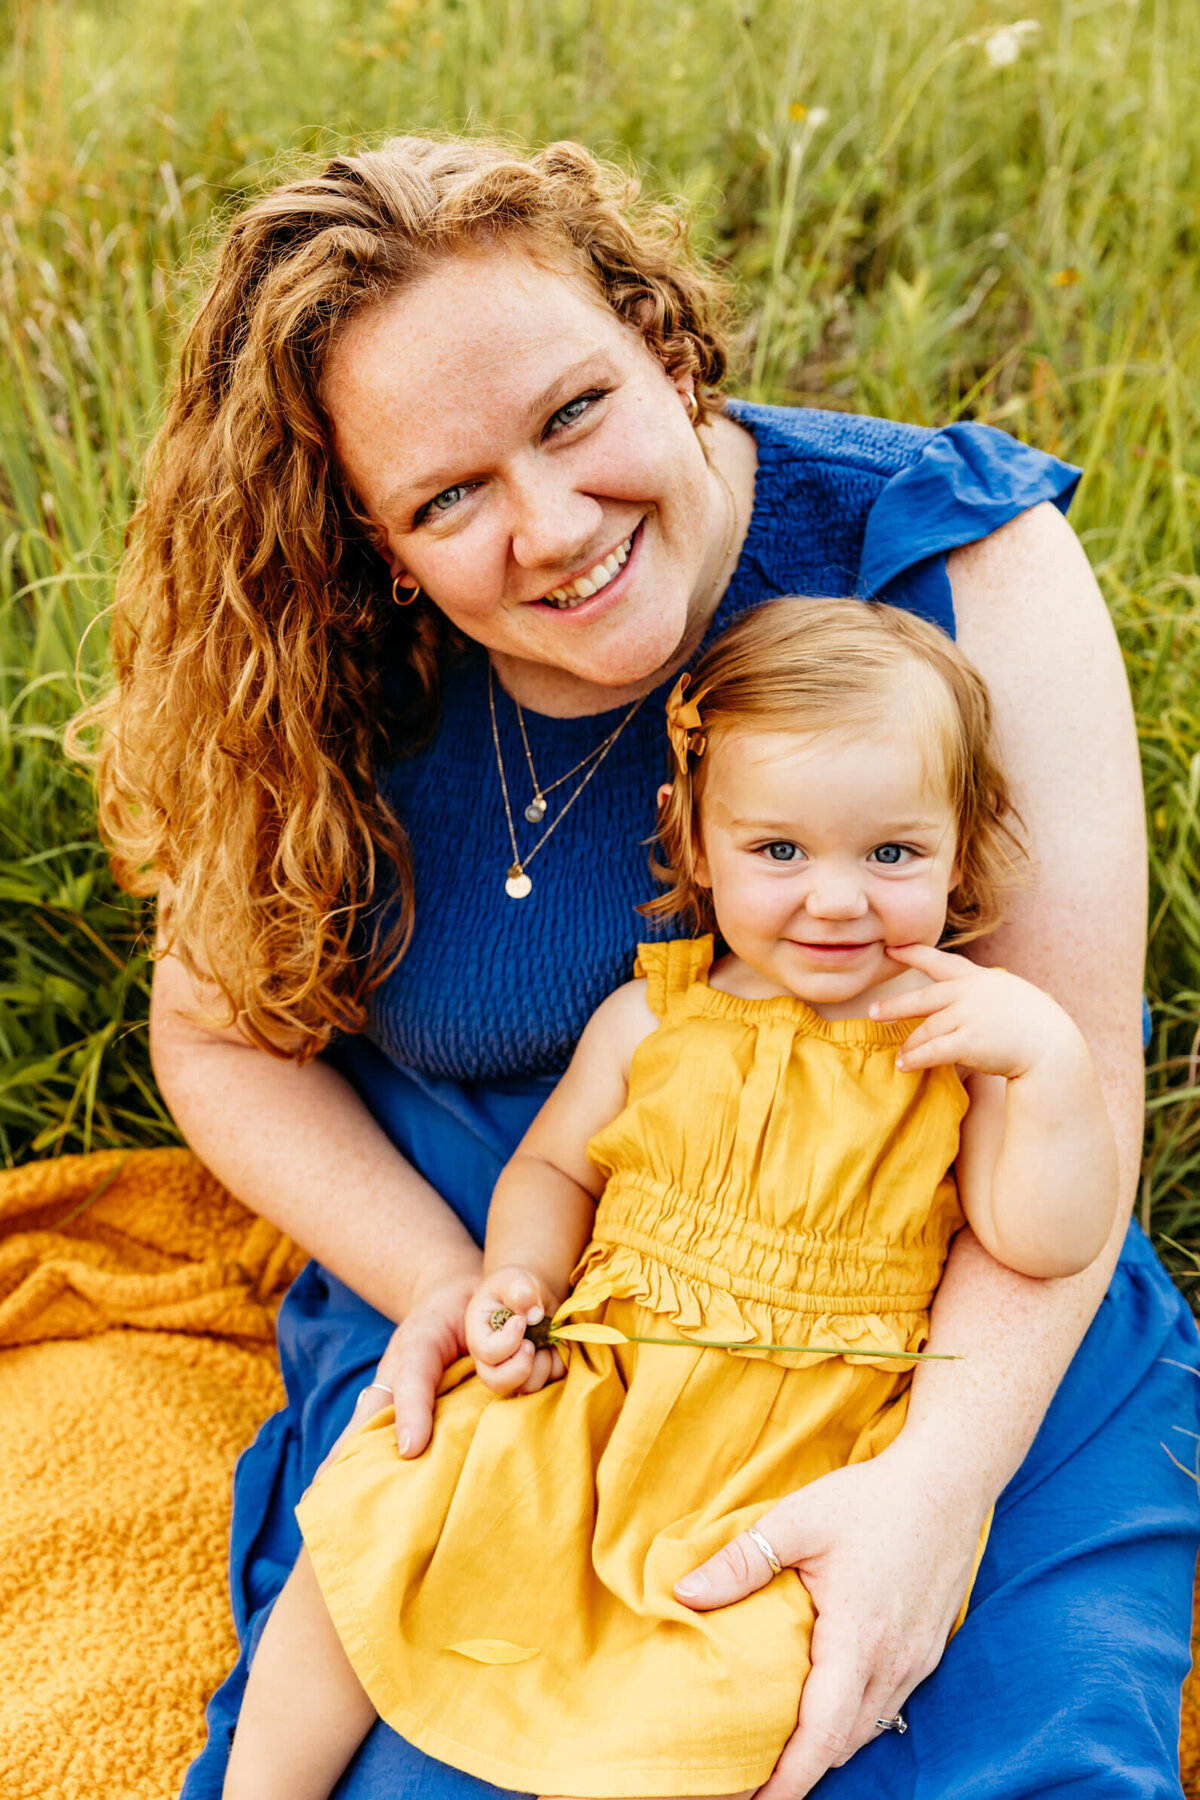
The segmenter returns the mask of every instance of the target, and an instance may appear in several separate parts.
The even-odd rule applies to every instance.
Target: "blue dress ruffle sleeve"
[[[994,429],[973,423],[960,423],[933,434],[915,462],[888,481],[868,516],[856,591],[864,597],[880,597],[941,624],[954,616],[945,559],[951,550],[983,538],[1035,505],[1049,501],[1065,513],[1081,478],[1080,469],[1021,444]]]
[[[1200,1347],[1188,1310],[1135,1223],[1107,1296],[1022,1466],[1000,1500],[969,1613],[938,1667],[907,1702],[908,1734],[886,1734],[820,1783],[813,1800],[1140,1800],[1178,1800],[1179,1693],[1190,1655],[1191,1581],[1200,1533],[1200,1490],[1185,1468],[1200,1428]],[[335,1060],[392,1140],[480,1238],[492,1184],[602,997],[628,975],[637,939],[649,933],[633,907],[650,894],[643,844],[653,825],[653,791],[668,755],[662,709],[652,698],[636,716],[536,871],[535,894],[516,906],[481,886],[492,861],[508,861],[480,656],[446,682],[441,727],[425,751],[381,771],[381,784],[413,840],[419,903],[411,950],[373,998],[368,1036],[339,1045]],[[759,450],[754,512],[739,564],[713,623],[713,634],[749,607],[780,595],[880,597],[955,631],[947,555],[1046,500],[1066,510],[1080,471],[994,430],[969,423],[932,431],[859,416],[731,403],[729,413],[753,433]],[[218,1800],[250,1656],[300,1543],[292,1510],[386,1344],[391,1325],[317,1264],[308,1265],[282,1306],[278,1342],[289,1401],[240,1460],[234,1486],[230,1581],[242,1655],[209,1707],[207,1747],[189,1773],[182,1800]],[[379,1723],[336,1789],[338,1800],[484,1800],[496,1790],[420,1754]],[[536,767],[567,769],[619,720],[620,712],[575,721],[524,714]],[[498,718],[506,768],[522,766],[522,748],[511,705]]]

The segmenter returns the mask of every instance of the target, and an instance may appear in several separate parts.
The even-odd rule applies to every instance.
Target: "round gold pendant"
[[[520,863],[515,863],[510,867],[505,883],[505,890],[507,895],[514,900],[524,899],[532,892],[532,883],[530,878],[522,869]]]
[[[531,824],[537,824],[544,818],[547,809],[546,802],[540,794],[536,794],[524,810],[524,818]]]

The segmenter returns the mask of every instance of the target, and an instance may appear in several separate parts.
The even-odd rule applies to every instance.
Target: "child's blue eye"
[[[908,847],[894,843],[887,843],[876,848],[871,854],[878,863],[884,866],[897,866],[910,857],[913,853]]]
[[[786,841],[777,841],[764,846],[765,855],[771,860],[782,863],[792,862],[803,854],[797,845]]]

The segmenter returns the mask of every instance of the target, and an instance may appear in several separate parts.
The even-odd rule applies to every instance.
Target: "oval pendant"
[[[505,890],[507,895],[514,900],[522,900],[532,892],[532,883],[530,878],[522,869],[519,863],[515,863],[510,867],[505,883]]]
[[[539,823],[545,815],[547,808],[545,800],[540,793],[535,795],[528,805],[524,808],[524,816],[527,822],[534,824]]]

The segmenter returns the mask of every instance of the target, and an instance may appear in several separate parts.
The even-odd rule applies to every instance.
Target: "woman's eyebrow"
[[[556,374],[553,380],[534,397],[522,411],[522,421],[527,426],[540,420],[553,408],[554,401],[571,389],[585,372],[602,379],[609,373],[607,359],[592,350]],[[448,486],[471,477],[459,464],[445,464],[424,472],[416,477],[407,477],[388,491],[381,504],[381,511],[400,501],[425,495],[435,496]]]

